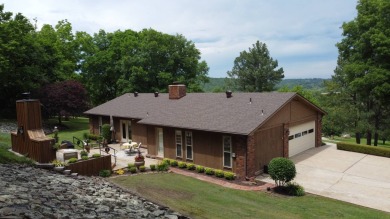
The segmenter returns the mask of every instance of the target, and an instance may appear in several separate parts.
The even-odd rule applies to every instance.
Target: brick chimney
[[[176,82],[174,82],[173,85],[169,85],[169,99],[179,99],[185,96],[186,94],[186,86],[184,84],[180,84]]]

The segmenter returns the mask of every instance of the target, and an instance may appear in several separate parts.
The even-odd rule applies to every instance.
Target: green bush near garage
[[[337,145],[337,149],[340,150],[350,151],[360,153],[368,154],[378,156],[386,157],[390,158],[390,149],[382,147],[372,146],[362,145],[350,143],[340,142],[338,142]]]

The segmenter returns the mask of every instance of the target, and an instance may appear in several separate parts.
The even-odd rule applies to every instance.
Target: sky
[[[356,8],[357,0],[210,0],[97,0],[3,0],[0,4],[4,4],[6,11],[16,13],[20,12],[32,21],[36,18],[38,22],[38,29],[44,24],[56,25],[58,21],[66,19],[71,23],[74,31],[85,31],[91,34],[96,33],[101,29],[110,32],[129,29],[137,31],[147,28],[151,28],[167,34],[182,34],[187,40],[191,40],[201,52],[201,59],[206,61],[210,69],[209,77],[227,77],[227,71],[231,70],[234,64],[234,60],[244,50],[248,51],[257,40],[266,44],[272,58],[278,60],[279,67],[283,67],[285,78],[330,78],[336,66],[338,54],[336,43],[342,41],[342,24],[354,19],[357,14]]]

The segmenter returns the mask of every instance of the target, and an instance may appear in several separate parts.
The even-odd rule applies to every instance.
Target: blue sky
[[[335,44],[342,39],[341,23],[350,21],[356,17],[356,8],[357,0],[233,0],[157,0],[141,1],[119,0],[115,1],[89,0],[78,1],[74,0],[3,0],[5,11],[20,12],[30,19],[37,18],[39,28],[44,24],[54,25],[60,20],[67,19],[72,25],[74,31],[85,31],[91,34],[96,33],[100,28],[109,31],[130,29],[138,31],[148,27],[169,34],[182,34],[189,40],[193,41],[202,54],[202,59],[206,61],[210,68],[209,77],[227,77],[226,72],[232,69],[234,61],[241,51],[249,49],[257,40],[266,43],[272,57],[278,60],[279,64],[284,70],[285,78],[330,78],[335,68],[338,54]]]

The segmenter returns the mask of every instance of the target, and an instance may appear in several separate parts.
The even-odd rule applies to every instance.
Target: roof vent
[[[252,102],[252,98],[249,99],[249,104],[253,103]]]
[[[134,92],[134,97],[137,97],[138,96],[138,92]]]
[[[232,91],[228,90],[227,92],[226,90],[226,96],[227,98],[231,98],[232,96]]]
[[[155,92],[154,95],[156,97],[160,96],[159,95],[159,92]]]
[[[261,111],[261,115],[263,116],[264,115],[264,111],[262,109]]]

